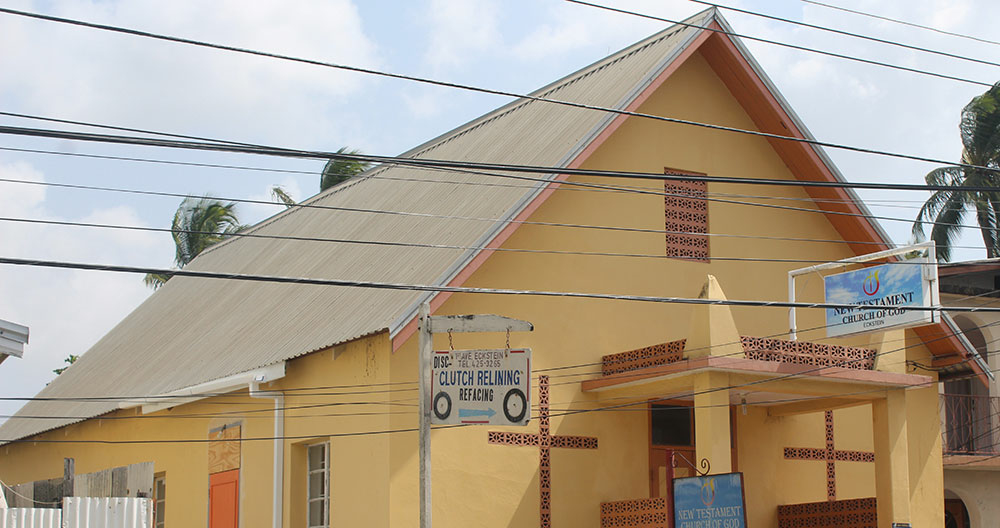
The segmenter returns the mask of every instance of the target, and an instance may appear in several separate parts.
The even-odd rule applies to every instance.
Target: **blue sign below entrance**
[[[746,528],[746,520],[742,473],[730,473],[724,474],[673,479],[674,520],[674,528]]]

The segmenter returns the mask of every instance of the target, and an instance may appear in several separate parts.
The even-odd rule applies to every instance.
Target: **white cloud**
[[[501,5],[495,1],[487,0],[464,0],[457,2],[446,0],[430,0],[427,15],[430,33],[430,41],[425,60],[437,71],[466,64],[475,56],[483,52],[500,48],[503,43],[497,26]]]
[[[0,95],[5,101],[17,100],[26,112],[173,131],[251,139],[279,132],[291,142],[314,144],[321,126],[315,116],[337,106],[372,80],[363,74],[148,39],[13,17],[0,17],[0,49],[30,51],[0,54]],[[331,62],[370,67],[380,64],[376,47],[366,35],[356,7],[347,0],[297,2],[294,6],[281,2],[247,2],[232,0],[208,3],[186,0],[163,3],[146,0],[109,3],[31,3],[26,8],[68,17]]]
[[[34,394],[53,377],[52,369],[62,366],[62,360],[70,354],[81,354],[149,295],[150,291],[142,283],[139,275],[51,269],[5,265],[0,267],[0,317],[30,327],[30,340],[22,359],[11,358],[0,365],[0,391],[6,396],[26,396]],[[114,264],[156,265],[170,261],[172,246],[169,235],[145,232],[0,222],[0,254],[9,257]],[[135,209],[129,206],[96,208],[77,218],[60,215],[47,207],[46,187],[0,182],[0,208],[7,217],[144,226]],[[0,164],[0,178],[44,182],[44,175],[26,162]],[[0,414],[10,414],[20,406],[20,402],[2,402],[0,406]]]

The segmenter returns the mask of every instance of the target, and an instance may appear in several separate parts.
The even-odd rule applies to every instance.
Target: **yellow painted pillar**
[[[702,459],[708,459],[712,474],[728,473],[732,471],[729,389],[729,377],[727,373],[717,372],[704,372],[696,375],[694,382],[695,429],[696,461],[691,461],[698,465]]]
[[[732,472],[730,416],[729,375],[725,372],[709,372],[695,374],[693,386],[694,391],[696,460],[692,462],[698,465],[703,458],[708,460],[713,474]],[[729,305],[697,305],[693,307],[690,327],[685,346],[685,358],[692,359],[713,356],[743,357],[743,348]],[[709,274],[698,298],[725,300],[726,296],[715,277]]]
[[[873,427],[875,456],[876,493],[879,527],[891,527],[892,523],[909,523],[911,518],[910,503],[909,451],[907,429],[906,392],[902,390],[889,390],[885,399],[876,400],[872,404]]]
[[[692,315],[689,333],[686,340],[684,357],[688,359],[698,358],[708,356],[720,356],[743,357],[743,347],[740,340],[740,336],[728,305],[695,305],[692,309]],[[718,300],[728,300],[714,275],[708,275],[698,298]]]
[[[871,333],[869,347],[877,352],[874,369],[882,372],[907,373],[906,361],[908,348],[905,339],[905,330],[900,329]]]

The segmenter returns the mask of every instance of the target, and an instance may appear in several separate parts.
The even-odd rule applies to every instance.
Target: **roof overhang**
[[[28,342],[29,334],[29,328],[25,326],[0,319],[0,363],[8,356],[22,357],[24,345]]]
[[[286,362],[282,361],[268,366],[187,387],[153,396],[132,399],[119,403],[119,409],[127,409],[141,406],[143,415],[231,392],[248,388],[251,383],[265,383],[280,379],[285,376]]]
[[[885,398],[890,390],[902,390],[933,385],[937,382],[931,376],[831,367],[818,368],[810,365],[748,359],[729,356],[709,356],[609,375],[580,382],[582,392],[601,396],[598,401],[611,399],[622,402],[616,405],[626,406],[642,403],[692,400],[696,394],[696,379],[706,373],[721,373],[727,375],[729,405],[765,407],[769,416],[785,416],[866,405],[873,401]]]

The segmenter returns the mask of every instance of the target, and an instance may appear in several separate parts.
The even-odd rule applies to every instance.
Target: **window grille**
[[[329,484],[329,443],[309,445],[307,449],[308,469],[307,502],[308,528],[327,528],[329,524],[329,505],[330,501]]]
[[[710,261],[708,227],[707,182],[684,180],[667,180],[664,184],[665,229],[666,233],[666,256],[704,262]],[[677,172],[666,168],[665,174],[673,174]]]
[[[165,511],[166,491],[165,476],[159,476],[154,479],[153,495],[154,505],[154,528],[165,528]]]

